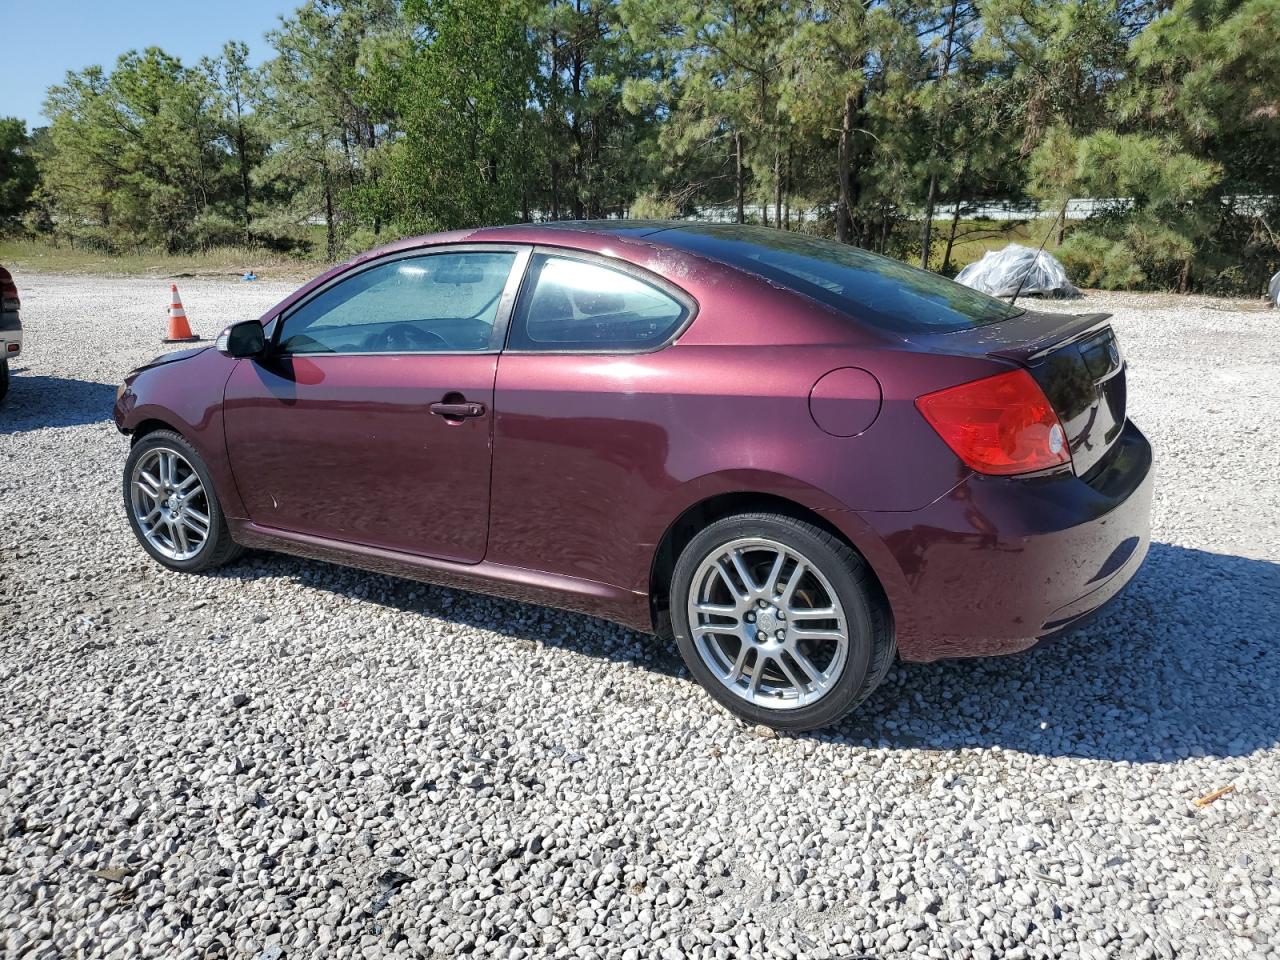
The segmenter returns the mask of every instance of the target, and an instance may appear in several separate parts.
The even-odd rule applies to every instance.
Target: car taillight
[[[983,474],[1009,475],[1033,472],[1069,463],[1071,459],[1063,428],[1058,417],[1038,384],[1026,370],[1015,370],[920,396],[916,401],[917,408],[952,450],[972,469]]]
[[[0,269],[0,308],[4,311],[16,311],[20,309],[20,301],[16,285],[7,270]]]

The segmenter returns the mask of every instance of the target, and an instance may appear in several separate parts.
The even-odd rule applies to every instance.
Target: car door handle
[[[485,407],[482,403],[470,402],[452,402],[440,401],[431,404],[429,408],[432,414],[443,417],[448,420],[459,420],[484,416]]]

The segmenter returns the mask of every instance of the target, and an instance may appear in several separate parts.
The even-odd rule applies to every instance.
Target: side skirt
[[[462,564],[359,544],[344,542],[260,525],[248,520],[227,518],[234,541],[248,548],[273,551],[451,588],[465,590],[595,616],[641,632],[652,633],[648,596],[604,583],[490,562]]]

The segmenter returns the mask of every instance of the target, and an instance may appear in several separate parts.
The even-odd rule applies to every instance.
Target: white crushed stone
[[[261,553],[211,577],[166,573],[135,544],[121,510],[118,475],[127,446],[108,419],[116,385],[131,367],[159,352],[169,281],[19,275],[27,337],[0,426],[0,957],[300,958],[305,957],[687,957],[1280,958],[1280,509],[1278,315],[1247,303],[1158,296],[1090,296],[1065,310],[1110,309],[1130,364],[1130,412],[1158,447],[1155,545],[1141,575],[1111,614],[1081,634],[1020,658],[898,667],[859,714],[821,735],[763,737],[721,713],[654,640],[587,618]],[[227,321],[254,316],[289,290],[289,284],[179,280],[192,325],[210,337]],[[1191,800],[1230,783],[1236,790],[1201,810]]]

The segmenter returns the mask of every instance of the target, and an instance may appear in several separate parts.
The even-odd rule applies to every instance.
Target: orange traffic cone
[[[201,338],[193,334],[189,325],[184,308],[180,299],[176,284],[171,284],[172,302],[168,311],[168,335],[162,338],[162,342],[169,343],[197,341]]]

